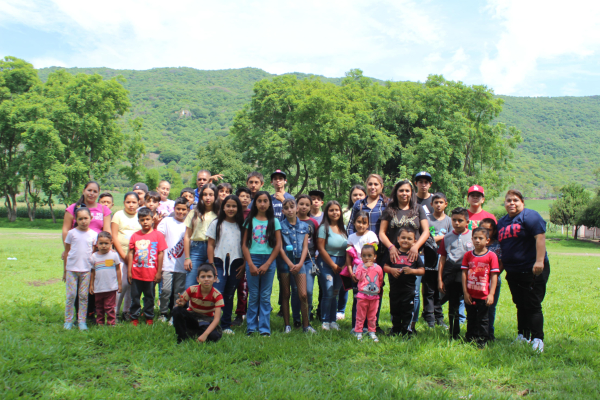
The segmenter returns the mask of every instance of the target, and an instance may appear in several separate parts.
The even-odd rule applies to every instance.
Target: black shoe
[[[241,326],[243,322],[243,316],[241,315],[237,315],[235,319],[231,322],[231,326]]]
[[[314,317],[312,313],[310,313],[309,316],[309,321],[313,321]]]
[[[376,334],[383,335],[385,335],[385,331],[381,328],[378,325],[376,328]]]
[[[271,336],[270,333],[261,333],[261,336],[266,337],[270,337]]]
[[[444,328],[444,329],[448,329],[449,328],[447,324],[445,324],[443,318],[441,318],[436,320],[435,324]]]
[[[129,322],[132,320],[130,312],[124,312],[123,315],[123,320]]]
[[[280,309],[278,313],[276,315],[279,317],[283,317],[283,311]]]
[[[249,337],[253,336],[255,332],[248,332],[245,334]]]
[[[300,328],[302,325],[300,321],[294,321],[294,328]]]
[[[387,334],[388,337],[393,337],[398,336],[401,334],[399,333],[394,331],[393,327]]]

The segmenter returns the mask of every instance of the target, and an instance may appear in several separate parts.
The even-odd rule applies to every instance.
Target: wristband
[[[185,260],[192,260],[190,259],[192,258],[189,257],[185,258]]]
[[[393,244],[389,246],[388,249],[389,250],[393,247],[395,246]]]

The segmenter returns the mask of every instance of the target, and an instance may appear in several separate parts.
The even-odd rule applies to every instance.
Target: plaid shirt
[[[356,214],[360,211],[366,211],[369,215],[369,230],[375,233],[379,239],[379,232],[380,220],[385,209],[386,209],[386,205],[383,200],[383,196],[380,196],[376,204],[372,209],[368,207],[368,197],[362,200],[357,200],[353,206],[349,222],[347,228],[348,236],[355,232],[355,230],[353,222]]]

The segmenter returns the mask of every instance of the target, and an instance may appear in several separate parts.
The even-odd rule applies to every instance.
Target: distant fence
[[[37,208],[35,214],[35,219],[52,219],[52,216],[49,208]],[[29,218],[29,214],[27,208],[28,207],[17,207],[17,218]],[[54,210],[54,212],[56,219],[64,219],[64,215],[65,211],[64,209]],[[0,207],[0,218],[6,218],[8,215],[8,211],[6,207]]]

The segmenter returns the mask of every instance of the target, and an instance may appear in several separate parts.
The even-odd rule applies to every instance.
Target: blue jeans
[[[237,259],[230,263],[229,256],[225,262],[219,258],[214,257],[214,261],[217,273],[218,282],[214,283],[213,287],[222,294],[224,301],[224,305],[220,323],[222,329],[229,329],[231,325],[231,317],[233,309],[233,301],[236,289],[239,282],[236,276],[238,267],[244,264],[244,259]]]
[[[489,325],[488,335],[490,340],[495,340],[495,331],[494,326],[496,311],[496,307],[499,299],[501,286],[501,278],[499,274],[498,277],[497,284],[494,299],[494,303],[490,306],[488,311]]]
[[[338,297],[337,308],[337,312],[340,313],[344,314],[345,312],[346,305],[348,300],[348,291],[344,290],[340,290]]]
[[[414,311],[412,321],[414,323],[418,322],[418,318],[420,307],[420,292],[422,280],[423,276],[416,276],[415,285],[415,292],[414,307]]]
[[[252,276],[250,272],[250,268],[248,263],[246,263],[246,276],[248,287],[249,296],[248,301],[248,308],[246,317],[247,325],[247,333],[260,332],[270,334],[270,314],[272,309],[270,300],[272,291],[273,282],[276,270],[276,263],[274,260],[266,273],[262,275]],[[270,254],[251,254],[252,261],[257,268],[268,261]]]
[[[306,277],[307,303],[308,305],[308,314],[310,315],[312,307],[312,303],[314,283],[315,276],[311,274],[312,263],[310,259],[304,262],[304,265],[298,274],[304,274]],[[291,286],[291,294],[292,316],[294,321],[300,322],[301,318],[300,314],[301,308],[299,297],[298,298],[297,285],[293,274],[290,278]]]
[[[320,286],[323,290],[321,316],[322,322],[327,323],[336,322],[337,302],[338,294],[342,285],[342,281],[340,275],[334,273],[330,266],[325,263],[320,256],[317,259],[317,263],[320,270],[319,277]],[[332,261],[339,267],[343,267],[346,261],[344,256],[331,256]]]
[[[190,241],[190,256],[192,263],[192,270],[186,273],[186,280],[185,285],[186,289],[193,285],[198,284],[197,279],[198,272],[197,272],[200,265],[207,262],[207,241]]]

